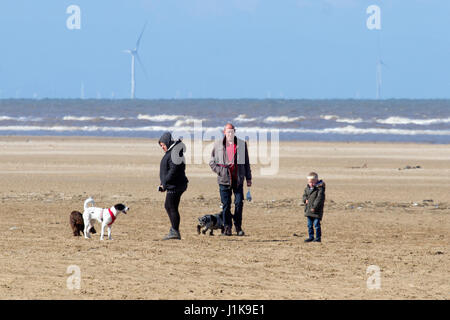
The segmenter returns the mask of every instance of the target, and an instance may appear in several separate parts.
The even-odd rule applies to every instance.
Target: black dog
[[[209,228],[210,232],[209,235],[214,235],[213,230],[221,229],[222,234],[224,232],[224,228],[222,216],[222,212],[217,214],[211,215],[205,215],[199,218],[198,217],[199,225],[198,223],[197,230],[198,234],[203,233],[205,235]],[[202,227],[205,227],[205,229],[201,230]]]

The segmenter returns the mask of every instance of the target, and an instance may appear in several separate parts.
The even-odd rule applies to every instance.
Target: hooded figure
[[[308,233],[309,237],[304,242],[321,242],[321,221],[323,217],[325,198],[325,191],[326,185],[322,180],[318,180],[318,177],[316,173],[311,173],[308,177],[308,183],[304,191],[303,198],[303,202],[305,205],[305,216],[307,217]],[[314,227],[316,231],[316,238],[314,238]]]
[[[167,147],[168,148],[174,143],[175,143],[170,132],[165,132],[160,138],[158,142],[158,144],[164,143]]]
[[[185,165],[184,152],[186,148],[180,139],[175,141],[173,140],[170,132],[166,132],[161,137],[158,142],[159,145],[165,145],[165,154],[162,159],[160,165],[160,180],[163,191],[169,190],[186,191],[188,180],[185,174]]]
[[[309,217],[318,219],[322,220],[324,210],[325,196],[325,188],[326,186],[324,181],[320,180],[311,188],[308,184],[305,188],[303,196],[303,201],[305,204],[304,213],[305,211],[305,217]],[[305,201],[308,200],[308,203]]]
[[[165,208],[171,222],[171,228],[168,235],[163,240],[176,239],[182,239],[179,231],[180,217],[178,207],[180,202],[181,196],[187,188],[188,180],[185,174],[185,160],[183,154],[186,148],[180,139],[174,141],[171,136],[170,132],[165,132],[158,141],[165,153],[160,164],[160,184],[159,191],[164,192],[166,191]]]

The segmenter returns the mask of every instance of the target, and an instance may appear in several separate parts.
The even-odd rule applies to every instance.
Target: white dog
[[[104,230],[105,226],[108,226],[108,239],[112,241],[111,232],[111,227],[120,212],[126,214],[129,209],[128,207],[122,204],[117,204],[110,208],[102,209],[104,208],[98,208],[93,206],[89,207],[88,204],[90,203],[94,204],[94,200],[92,198],[88,198],[84,203],[84,210],[83,214],[84,226],[84,234],[85,238],[90,238],[91,236],[89,231],[92,226],[92,222],[98,221],[101,225],[101,233],[100,240],[103,240],[104,236]]]

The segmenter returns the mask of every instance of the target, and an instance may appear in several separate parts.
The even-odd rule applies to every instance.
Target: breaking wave
[[[276,130],[282,133],[303,133],[326,134],[356,135],[367,134],[402,135],[450,135],[450,130],[418,130],[387,128],[359,128],[349,125],[350,126],[331,128],[317,129],[295,128],[285,128],[247,127],[240,127],[238,132],[264,132]],[[0,131],[13,131],[23,132],[28,131],[77,132],[141,132],[174,131],[181,130],[189,132],[193,132],[195,127],[189,126],[155,126],[133,127],[92,126],[0,126]],[[222,131],[223,127],[203,127],[202,131],[213,131],[217,130]]]

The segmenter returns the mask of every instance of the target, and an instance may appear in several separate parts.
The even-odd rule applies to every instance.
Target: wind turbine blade
[[[140,43],[142,37],[146,27],[148,21],[146,21],[144,26],[138,39],[136,45],[136,50],[138,50]]]
[[[388,65],[385,64],[383,60],[380,59],[378,63],[383,66],[388,68]]]
[[[132,54],[132,51],[130,50],[123,50],[124,53],[127,53]]]
[[[148,79],[148,75],[145,67],[140,58],[140,57],[138,53],[135,54],[137,55],[135,55],[139,63],[142,68],[146,78]]]

